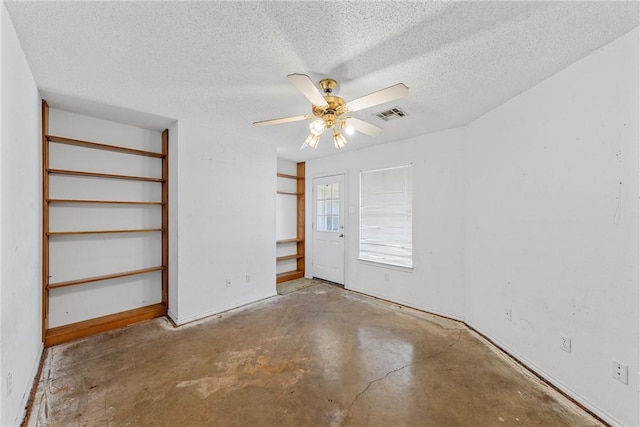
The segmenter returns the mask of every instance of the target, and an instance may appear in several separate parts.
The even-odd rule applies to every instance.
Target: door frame
[[[350,220],[349,198],[349,176],[348,169],[326,173],[320,173],[312,176],[308,181],[309,187],[307,193],[311,195],[307,209],[307,235],[310,236],[305,252],[307,269],[309,273],[306,277],[310,278],[314,277],[314,266],[313,262],[314,256],[314,234],[316,219],[316,213],[314,209],[316,201],[315,186],[314,181],[317,179],[330,178],[336,176],[343,176],[344,188],[342,192],[344,196],[344,219],[343,223],[344,227],[344,251],[343,255],[344,269],[343,276],[344,288],[348,289],[347,273],[349,265],[348,261],[349,259],[348,253],[349,247],[350,235],[349,218]]]

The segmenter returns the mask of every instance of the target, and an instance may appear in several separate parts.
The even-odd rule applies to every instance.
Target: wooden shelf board
[[[163,266],[161,266],[143,269],[130,271],[117,273],[106,275],[99,276],[62,282],[48,284],[47,288],[52,289],[90,283],[118,278],[131,276],[144,274],[157,271],[162,271],[167,269]]]
[[[155,182],[161,183],[166,181],[161,178],[157,178],[125,175],[101,173],[81,171],[70,170],[52,169],[47,169],[48,174],[67,175],[103,178],[116,179],[133,180]]]
[[[46,137],[48,141],[69,145],[103,150],[108,151],[125,153],[149,157],[162,158],[166,157],[166,154],[124,147],[92,142],[51,135],[47,135]]]
[[[295,271],[290,271],[277,274],[276,277],[276,284],[288,281],[293,280],[304,277],[304,272],[300,270],[293,270]]]
[[[302,195],[302,193],[293,192],[277,191],[277,194],[290,195],[294,195],[299,196],[297,195]]]
[[[143,205],[163,205],[163,202],[154,202],[132,201],[127,201],[105,200],[94,200],[72,199],[48,199],[47,202],[50,203],[57,203],[80,204],[120,204]]]
[[[294,255],[290,255],[278,257],[276,258],[276,262],[281,261],[288,260],[299,259],[304,257],[304,254],[292,254]]]
[[[300,179],[304,179],[304,177],[299,177],[295,175],[286,174],[282,173],[277,173],[277,177],[293,179],[299,180]]]
[[[294,238],[290,239],[277,240],[276,243],[276,244],[287,243],[299,243],[304,242],[304,239],[302,238]]]
[[[45,346],[49,347],[55,345],[96,334],[123,327],[158,317],[167,315],[167,307],[164,303],[159,303],[97,318],[53,328],[47,330],[45,336]]]
[[[164,229],[161,228],[157,229],[140,229],[118,230],[99,230],[77,231],[48,232],[47,235],[49,236],[72,235],[97,234],[105,234],[128,233],[137,233],[156,232],[167,231]]]

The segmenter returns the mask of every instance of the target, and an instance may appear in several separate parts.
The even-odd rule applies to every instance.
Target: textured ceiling
[[[397,140],[465,124],[639,25],[639,2],[404,2],[394,1],[370,2],[26,2],[5,2],[42,95],[51,106],[158,129],[174,119],[196,119],[211,125],[235,126],[239,139],[277,141],[279,156],[299,161],[336,153],[328,135],[323,136],[318,149],[298,150],[307,133],[307,121],[257,128],[250,126],[255,121],[310,113],[310,103],[287,81],[286,74],[305,73],[315,81],[330,76],[340,83],[339,95],[347,101],[402,81],[409,87],[409,97],[356,113],[356,117],[384,128],[382,134],[374,138],[361,135],[350,136],[346,150]],[[388,122],[383,122],[372,114],[393,105],[406,110],[408,117]]]

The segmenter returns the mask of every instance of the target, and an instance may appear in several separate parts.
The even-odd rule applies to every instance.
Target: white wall
[[[615,424],[638,425],[639,320],[638,309],[638,155],[638,33],[636,29],[470,124],[466,168],[469,172],[467,230],[468,257],[469,263],[466,320],[575,397],[608,421]],[[629,386],[612,379],[612,359],[629,365]],[[572,338],[571,354],[560,350],[560,335]],[[512,322],[503,319],[506,308],[512,309]]]
[[[41,221],[40,96],[4,4],[0,8],[1,67],[0,72],[0,132],[1,136],[0,157],[0,251],[2,255],[0,259],[0,425],[19,425],[24,414],[24,408],[36,373],[42,350],[41,333]]]
[[[49,240],[49,268],[50,283],[79,279],[160,266],[162,262],[162,235],[157,232],[104,235],[52,236]],[[160,271],[145,274],[50,290],[48,327],[51,328],[150,305],[162,302],[162,275]],[[158,205],[146,205],[64,204],[54,203],[49,206],[49,231],[111,230],[126,229],[156,229],[162,227],[162,207]],[[162,152],[162,138],[160,132],[50,108],[49,115],[49,134],[59,136],[156,152]],[[60,144],[49,143],[49,168],[162,178],[162,159]],[[163,200],[161,183],[52,175],[49,182],[49,197],[55,199],[83,199],[157,202]]]
[[[306,167],[306,193],[312,195],[313,178],[346,173],[347,200],[345,236],[346,242],[346,288],[350,289],[455,318],[463,318],[464,282],[464,215],[465,199],[464,128],[458,128],[390,144],[385,144],[307,162]],[[412,272],[380,266],[376,266],[358,261],[359,193],[359,171],[403,165],[413,163],[413,183],[414,217],[413,230],[414,268]],[[312,197],[306,197],[306,236],[312,236]],[[306,255],[307,277],[312,277],[312,239],[308,237]],[[387,273],[390,280],[384,280]]]
[[[178,217],[179,213],[178,200],[178,168],[177,168],[179,157],[178,149],[179,135],[179,124],[176,120],[169,128],[169,156],[168,160],[169,164],[169,210],[168,214],[169,218],[169,269],[168,310],[168,316],[174,320],[178,318],[177,313],[179,304],[178,279],[179,275],[178,273],[179,265],[178,260],[179,256],[178,249],[178,228],[179,224]]]
[[[238,129],[225,128],[224,123],[209,126],[189,120],[180,120],[177,140],[173,138],[178,154],[170,163],[170,169],[174,169],[177,200],[171,200],[170,213],[179,205],[177,245],[177,285],[177,303],[171,302],[171,314],[174,321],[180,324],[270,296],[275,295],[275,231],[276,155],[275,147],[260,140],[240,135]]]

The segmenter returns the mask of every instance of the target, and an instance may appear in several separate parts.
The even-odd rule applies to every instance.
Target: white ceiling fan
[[[356,131],[369,136],[375,136],[382,132],[381,128],[351,116],[348,114],[407,96],[408,92],[408,87],[402,83],[374,92],[346,103],[341,97],[332,95],[339,83],[332,79],[322,79],[319,83],[320,91],[308,76],[303,74],[291,74],[287,76],[290,81],[312,104],[312,114],[288,117],[255,122],[253,126],[265,126],[312,119],[316,118],[309,126],[310,132],[301,148],[307,145],[313,148],[317,147],[320,137],[326,129],[333,129],[333,138],[335,147],[339,149],[345,146],[347,141],[339,130],[343,130],[349,135]]]

